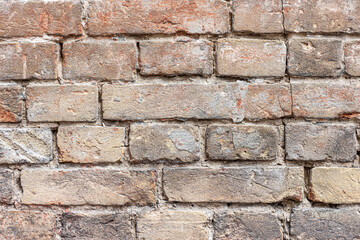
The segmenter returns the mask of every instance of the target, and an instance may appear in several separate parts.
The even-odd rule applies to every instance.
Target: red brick
[[[294,116],[298,117],[317,118],[356,118],[360,116],[360,83],[356,81],[352,82],[348,81],[332,82],[328,82],[324,81],[320,82],[307,82],[292,82],[293,110]]]
[[[21,121],[22,107],[22,102],[21,98],[22,92],[22,88],[18,86],[1,86],[0,89],[0,122],[19,122]]]
[[[35,79],[57,79],[57,62],[60,54],[59,51],[59,45],[52,42],[4,42],[0,42],[0,80],[12,80]]]
[[[283,32],[283,23],[282,4],[282,0],[233,0],[233,30],[237,32],[267,33],[279,33]]]
[[[134,0],[131,1],[123,0],[114,1],[110,0],[94,0],[89,2],[89,10],[88,27],[90,35],[109,35],[125,33],[132,34],[153,34],[157,33],[170,34],[178,32],[185,32],[191,34],[223,34],[229,31],[229,14],[226,2],[221,0],[154,0],[150,1]]]
[[[213,60],[212,55],[213,45],[210,41],[194,40],[187,42],[161,41],[142,41],[140,44],[140,64],[141,74],[146,75],[189,75],[193,74],[202,75],[208,75],[213,73]]]
[[[59,35],[63,36],[74,35],[81,35],[82,31],[81,20],[81,15],[82,9],[80,0],[65,0],[43,1],[30,0],[28,1],[0,1],[0,37],[19,37],[40,36],[45,34],[50,35]]]
[[[135,42],[123,42],[107,40],[87,40],[83,41],[76,41],[66,42],[63,46],[63,54],[64,58],[63,73],[65,79],[84,79],[107,80],[132,80],[135,73],[136,55],[136,46]]]

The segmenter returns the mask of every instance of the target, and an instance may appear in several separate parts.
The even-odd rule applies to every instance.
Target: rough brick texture
[[[140,43],[140,62],[141,74],[146,75],[210,75],[213,71],[213,56],[212,58],[213,45],[211,42],[198,40],[198,41],[183,42],[163,41],[144,41]]]
[[[131,240],[309,240],[360,239],[359,221],[360,201],[360,0],[0,0],[0,240],[35,240],[39,239],[90,240],[116,239]]]
[[[76,121],[96,121],[98,110],[97,101],[98,103],[98,96],[97,87],[92,85],[33,85],[26,88],[27,99],[27,116],[29,121],[34,122],[45,122]]]
[[[137,204],[142,205],[151,204],[155,204],[155,189],[156,173],[153,171],[121,171],[110,169],[62,170],[38,169],[36,170],[23,170],[21,174],[21,179],[23,191],[22,203],[27,204],[45,204],[68,205],[81,205],[85,204],[96,205],[133,205]]]
[[[36,79],[54,79],[58,77],[57,68],[57,61],[59,57],[59,45],[52,42],[37,42],[0,42],[0,80],[13,80]]]
[[[229,10],[226,5],[226,2],[219,0],[200,0],[196,1],[188,0],[160,0],[148,1],[136,0],[130,1],[122,0],[118,1],[104,0],[91,0],[89,3],[89,13],[88,26],[90,35],[110,35],[123,33],[132,34],[154,34],[158,33],[169,34],[180,32],[185,32],[191,34],[204,34],[208,33],[215,34],[223,34],[228,32],[229,28]]]
[[[256,168],[244,167],[242,168],[226,168],[220,169],[198,168],[188,169],[184,168],[178,169],[165,169],[163,178],[164,184],[164,192],[169,201],[180,202],[212,202],[269,203],[278,202],[288,198],[297,201],[301,201],[304,183],[303,182],[303,169],[299,168],[269,167],[265,168],[259,167]]]
[[[84,41],[74,41],[65,43],[63,47],[63,55],[64,59],[63,72],[64,78],[69,79],[85,79],[108,80],[132,80],[135,72],[136,47],[135,42],[123,42],[107,40],[86,40]]]
[[[226,39],[222,40],[219,40],[217,44],[217,75],[225,76],[264,77],[280,77],[285,75],[286,49],[285,43],[281,41],[265,40],[251,40]]]

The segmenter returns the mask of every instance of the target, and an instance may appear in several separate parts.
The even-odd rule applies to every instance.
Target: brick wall
[[[360,105],[360,1],[355,0],[108,0],[0,0],[0,239],[159,239],[163,240],[308,239],[358,239],[360,235],[360,166],[358,152]]]

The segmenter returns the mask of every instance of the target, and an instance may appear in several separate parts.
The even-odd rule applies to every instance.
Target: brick
[[[49,42],[0,42],[0,80],[17,80],[40,79],[56,79],[58,75],[57,72],[57,63],[59,56],[59,45],[55,43]]]
[[[213,160],[274,160],[279,158],[281,153],[282,138],[281,137],[282,132],[280,128],[281,127],[261,125],[213,125],[208,127],[206,133],[206,152],[209,158]]]
[[[130,161],[135,162],[146,161],[155,162],[161,160],[172,162],[192,162],[200,159],[200,133],[198,128],[193,126],[188,125],[166,124],[167,125],[159,124],[147,124],[145,125],[132,125],[130,128],[130,133],[129,148],[132,160]]]
[[[0,239],[16,239],[29,240],[33,239],[52,240],[56,238],[56,215],[53,213],[36,211],[20,210],[22,211],[12,210],[2,210],[0,213]]]
[[[153,205],[155,202],[155,193],[156,171],[121,171],[109,169],[65,169],[61,170],[57,169],[34,169],[32,170],[23,170],[21,173],[21,184],[23,189],[22,204],[29,204],[52,205],[82,205],[86,204],[93,205]]]
[[[186,42],[164,41],[144,41],[140,42],[140,73],[144,75],[170,75],[168,76],[177,75],[210,75],[213,71],[213,59],[212,57],[213,45],[210,41],[196,40]]]
[[[191,239],[204,240],[208,239],[207,236],[207,217],[205,213],[193,211],[167,211],[158,212],[160,211],[152,212],[147,212],[140,215],[137,219],[137,234],[138,238],[143,240],[158,239],[170,239],[174,240]]]
[[[342,46],[342,41],[337,39],[325,38],[321,39],[317,38],[293,38],[289,40],[288,70],[291,75],[296,76],[310,76],[317,77],[338,76],[341,74],[342,66],[342,57],[343,53]]]
[[[233,30],[236,32],[266,33],[283,33],[283,23],[282,4],[282,0],[233,0]]]
[[[360,235],[360,231],[358,227],[360,223],[360,215],[358,211],[351,209],[326,209],[321,208],[317,209],[294,209],[291,215],[290,227],[292,239],[302,240],[309,239],[357,239]]]
[[[309,199],[315,202],[320,202],[332,204],[343,204],[360,203],[360,197],[358,189],[360,188],[360,169],[356,168],[341,168],[335,167],[331,168],[327,167],[318,167],[311,170],[309,197]]]
[[[125,128],[121,127],[108,127],[90,126],[80,127],[73,126],[69,127],[59,127],[57,137],[57,142],[59,149],[60,156],[59,157],[59,162],[88,163],[120,162],[125,156]]]
[[[288,168],[284,167],[242,167],[240,168],[223,168],[219,169],[201,168],[188,169],[188,168],[165,169],[163,173],[163,183],[165,195],[170,202],[216,202],[239,203],[269,203],[280,202],[286,199],[301,201],[304,187],[303,169],[298,167],[292,167]]]
[[[81,20],[81,15],[82,9],[80,0],[66,0],[44,1],[39,1],[32,0],[28,1],[0,1],[0,37],[24,37],[48,35],[59,35],[63,36],[76,35],[81,35],[82,31]]]
[[[184,32],[190,34],[223,34],[228,32],[229,28],[229,11],[224,1],[218,0],[201,0],[197,1],[187,0],[156,0],[150,1],[134,0],[130,2],[125,0],[114,1],[108,0],[91,0],[89,4],[88,31],[90,35],[97,35],[132,34],[154,34],[158,33],[167,34],[179,33]]]
[[[360,76],[360,41],[347,41],[345,45],[344,49],[345,61],[344,59],[346,73],[352,76]]]
[[[352,124],[322,124],[300,123],[293,124],[287,124],[285,128],[285,136],[287,160],[321,161],[326,160],[346,162],[354,161],[356,158],[358,146],[356,136],[356,126]]]
[[[64,58],[63,73],[64,78],[69,79],[84,79],[107,80],[132,80],[135,74],[136,54],[136,46],[135,42],[123,42],[108,40],[86,40],[82,41],[74,41],[66,42],[63,46],[63,54]]]
[[[50,122],[73,121],[86,121],[91,122],[96,120],[98,113],[98,96],[97,87],[93,85],[82,85],[34,85],[28,86],[26,90],[27,98],[26,107],[27,105],[27,117],[30,122]]]
[[[0,164],[4,164],[37,163],[49,163],[52,159],[52,133],[50,129],[40,128],[0,128]]]
[[[251,84],[240,82],[238,83],[216,84],[163,84],[129,85],[125,86],[119,85],[104,85],[102,94],[104,119],[113,120],[133,120],[156,119],[231,119],[237,122],[242,120],[245,116],[249,119],[271,119],[291,115],[291,105],[290,88],[288,84]]]
[[[19,122],[21,121],[22,113],[22,88],[18,86],[0,86],[0,122]]]
[[[235,212],[226,211],[228,212],[222,212],[215,215],[214,224],[214,239],[224,239],[228,240],[247,239],[253,239],[274,240],[283,239],[283,235],[280,224],[277,218],[274,214],[263,212],[237,211]]]
[[[284,13],[285,21],[284,23],[286,31],[293,32],[325,33],[333,33],[337,32],[348,33],[358,33],[360,30],[360,7],[357,0],[349,0],[345,1],[339,0],[329,0],[325,1],[321,0],[284,0]]]
[[[292,87],[293,105],[293,112],[295,117],[322,118],[357,118],[360,116],[359,112],[360,106],[360,83],[355,81],[352,82],[348,81],[341,82],[343,81],[336,82],[324,81],[322,82],[295,82],[291,83]]]
[[[248,77],[280,77],[285,75],[286,59],[286,47],[284,41],[269,40],[239,39],[222,39],[217,42],[217,53],[216,57],[217,67],[217,74],[221,76]]]
[[[126,240],[135,239],[132,235],[131,216],[125,213],[111,213],[91,214],[87,214],[75,213],[71,212],[69,213],[64,213],[61,218],[61,222],[62,228],[60,236],[61,236],[61,239],[68,240],[77,239],[100,240],[107,239],[109,240],[126,239]]]
[[[1,169],[0,172],[0,202],[3,203],[10,203],[12,199],[13,195],[13,190],[15,186],[15,178],[13,173],[11,170]],[[1,228],[1,223],[0,225],[0,230]],[[1,219],[1,214],[0,217]],[[1,229],[0,232],[1,233]]]

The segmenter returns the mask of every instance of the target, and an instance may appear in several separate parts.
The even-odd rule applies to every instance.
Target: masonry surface
[[[0,0],[0,239],[56,239],[191,240],[360,239],[360,167],[359,156],[360,118],[360,0],[111,0]]]

